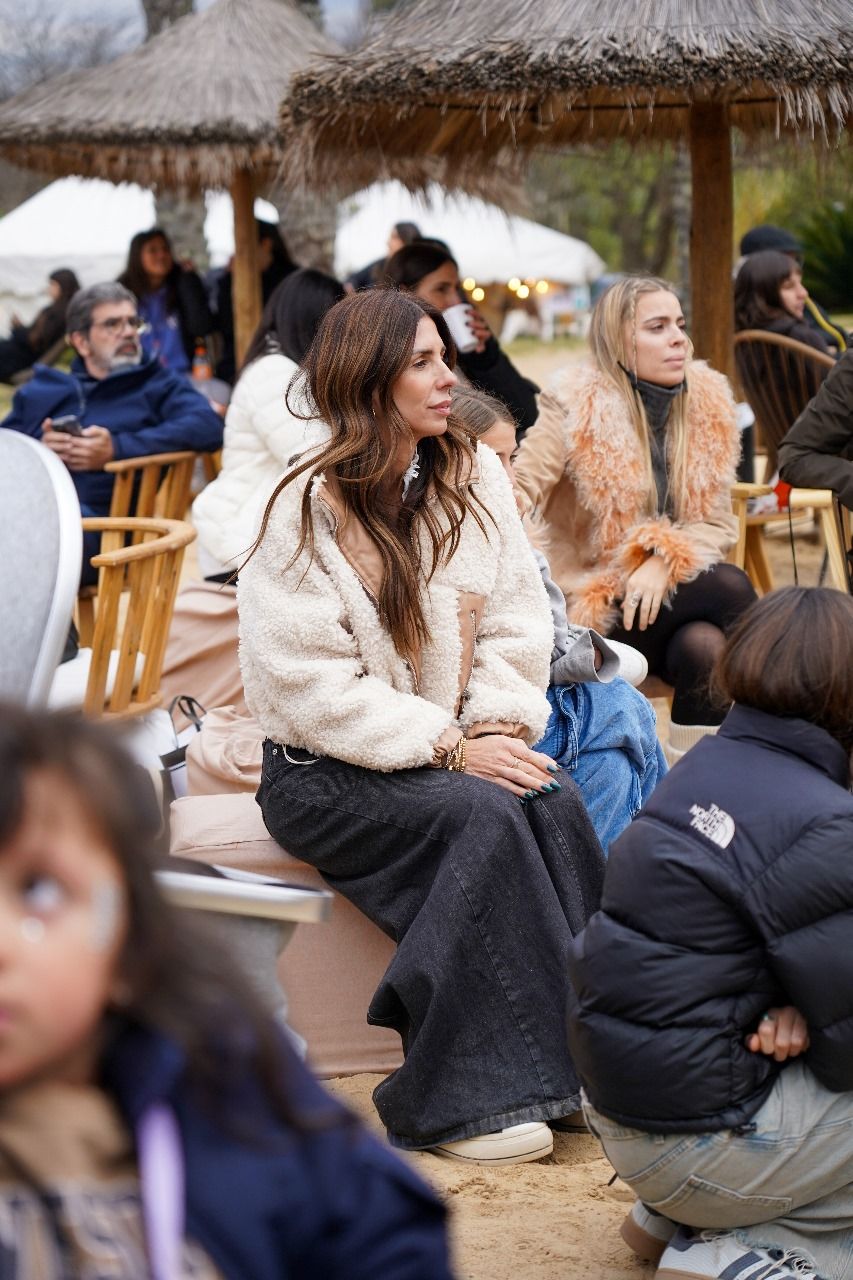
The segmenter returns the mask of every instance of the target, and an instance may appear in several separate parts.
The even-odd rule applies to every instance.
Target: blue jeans
[[[742,1129],[703,1133],[655,1135],[622,1126],[597,1113],[584,1098],[585,1116],[615,1170],[645,1204],[672,1220],[698,1230],[731,1232],[747,1247],[788,1250],[808,1260],[824,1280],[851,1280],[853,1272],[853,1092],[833,1093],[821,1085],[799,1058],[783,1067],[768,1098]]]
[[[536,749],[550,755],[559,765],[571,772],[605,853],[646,801],[668,769],[656,733],[656,717],[649,701],[620,677],[608,683],[588,682],[562,686],[550,686],[546,694],[553,709],[546,731]]]

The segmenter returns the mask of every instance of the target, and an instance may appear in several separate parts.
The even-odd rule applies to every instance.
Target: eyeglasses
[[[100,327],[109,335],[114,336],[122,332],[125,327],[129,327],[133,332],[142,333],[147,327],[146,321],[137,315],[129,316],[114,317],[101,321],[92,322],[91,328]]]

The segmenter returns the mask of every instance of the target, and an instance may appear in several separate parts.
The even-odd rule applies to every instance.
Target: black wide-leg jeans
[[[576,786],[565,772],[556,776],[563,789],[524,804],[496,784],[469,775],[425,768],[383,773],[266,741],[258,799],[269,834],[292,854],[316,867],[330,886],[347,898],[397,943],[396,953],[369,1007],[368,1022],[397,1029],[404,1043],[405,1063],[375,1089],[374,1102],[394,1144],[414,1149],[497,1131],[511,1124],[562,1117],[579,1107],[579,1084],[568,1051],[565,1031],[570,943],[600,902],[604,858]]]

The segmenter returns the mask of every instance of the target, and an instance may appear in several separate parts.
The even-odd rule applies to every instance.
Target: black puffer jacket
[[[811,1043],[805,1061],[822,1084],[833,1091],[853,1090],[853,798],[849,788],[849,762],[840,744],[815,725],[734,706],[718,734],[699,742],[657,788],[647,806],[612,848],[606,871],[602,905],[575,942],[570,976],[576,993],[570,1013],[570,1049],[592,1106],[617,1122],[653,1133],[714,1131],[746,1123],[768,1095],[779,1067],[772,1059],[747,1051],[744,1041],[768,1006],[794,1004],[808,1021]]]

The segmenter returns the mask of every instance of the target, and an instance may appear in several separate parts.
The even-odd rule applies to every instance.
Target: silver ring
[[[641,593],[634,592],[629,598],[629,604],[635,608],[640,602],[642,598]]]

